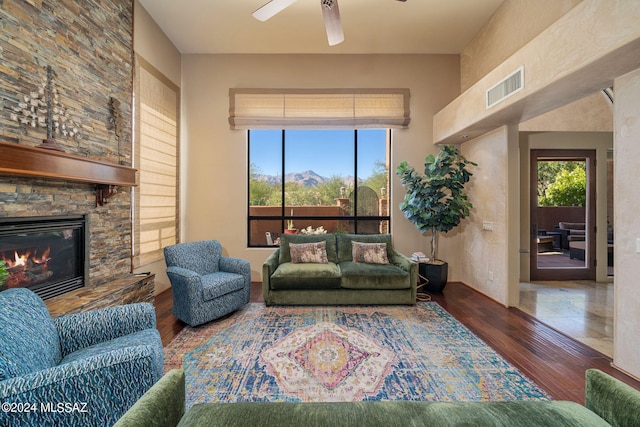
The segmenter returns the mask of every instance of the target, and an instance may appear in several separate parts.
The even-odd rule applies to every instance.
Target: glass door
[[[531,264],[530,280],[595,280],[595,150],[531,150],[531,203],[531,238],[530,243]]]

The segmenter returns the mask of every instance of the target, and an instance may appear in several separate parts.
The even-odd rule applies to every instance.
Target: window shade
[[[135,101],[136,125],[135,161],[139,172],[139,185],[134,191],[134,268],[156,261],[163,259],[163,247],[177,242],[178,206],[178,127],[179,89],[142,59],[137,57],[137,75]]]
[[[319,89],[315,90],[295,89],[230,89],[230,109],[229,122],[232,129],[293,129],[318,128],[339,129],[370,128],[407,128],[410,120],[409,107],[409,89]]]

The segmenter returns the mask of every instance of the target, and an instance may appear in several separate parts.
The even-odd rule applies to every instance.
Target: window
[[[134,120],[134,166],[138,169],[139,183],[133,190],[134,195],[133,210],[133,264],[134,268],[163,259],[162,248],[177,242],[178,210],[178,170],[179,88],[166,78],[140,57],[136,57],[136,76],[134,94],[135,103]]]
[[[252,247],[275,245],[281,233],[303,233],[315,232],[320,228],[330,233],[339,232],[366,234],[389,233],[390,221],[388,205],[389,197],[390,129],[365,129],[361,130],[249,130],[248,244]]]

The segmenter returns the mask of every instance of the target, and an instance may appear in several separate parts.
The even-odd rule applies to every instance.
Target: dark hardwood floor
[[[608,373],[640,391],[640,382],[611,367],[610,358],[566,336],[539,322],[529,315],[515,308],[507,308],[461,283],[449,283],[442,294],[431,294],[432,300],[437,302],[480,338],[557,400],[569,400],[584,404],[584,375],[587,368],[596,368]],[[171,291],[167,290],[156,297],[157,324],[165,347],[181,329],[186,325],[173,316]],[[263,302],[261,283],[253,283],[251,291],[251,302]]]

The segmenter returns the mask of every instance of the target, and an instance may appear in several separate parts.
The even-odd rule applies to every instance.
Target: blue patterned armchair
[[[172,285],[173,305],[173,312],[176,317],[192,326],[203,324],[223,316],[240,308],[249,302],[251,283],[251,270],[249,261],[241,259],[222,256],[222,249],[220,244],[216,239],[196,242],[181,243],[163,248],[164,252],[168,276]]]
[[[162,376],[163,362],[163,347],[156,325],[155,311],[152,305],[147,303],[132,304],[96,310],[60,317],[53,319],[43,301],[33,292],[22,287],[0,292],[0,401],[3,405],[0,415],[0,426],[104,426],[113,424]]]

